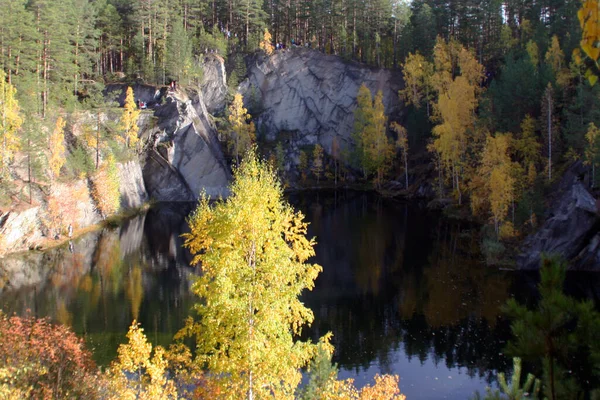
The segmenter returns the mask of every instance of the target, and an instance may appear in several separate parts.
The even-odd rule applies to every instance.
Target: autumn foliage
[[[48,144],[49,152],[49,162],[50,168],[53,178],[57,178],[60,174],[60,170],[65,163],[66,158],[65,155],[64,130],[66,123],[62,117],[58,117],[54,130],[50,135]]]
[[[98,398],[101,387],[98,383],[98,373],[90,352],[79,338],[65,326],[52,324],[46,319],[37,319],[31,316],[26,317],[8,316],[0,313],[0,398],[8,398],[12,395],[19,394],[25,398],[48,399],[81,398]]]
[[[118,171],[114,157],[110,154],[92,178],[93,185],[92,196],[96,204],[99,211],[105,216],[114,213],[119,209],[120,203],[120,180]]]
[[[138,108],[135,102],[133,88],[127,87],[125,104],[119,127],[123,135],[121,139],[127,147],[135,147],[139,141],[138,134],[139,128],[137,124],[141,112]]]

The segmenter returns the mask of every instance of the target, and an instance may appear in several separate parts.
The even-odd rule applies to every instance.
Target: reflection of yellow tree
[[[117,235],[109,232],[104,232],[100,237],[94,259],[94,263],[99,275],[103,293],[109,286],[112,290],[113,294],[119,293],[121,286],[121,255],[120,246]]]
[[[138,320],[140,307],[143,299],[142,273],[142,269],[139,265],[135,265],[132,269],[127,280],[126,287],[126,292],[127,298],[130,300],[132,316],[134,320]]]
[[[425,269],[424,273],[429,295],[424,304],[423,311],[428,323],[433,327],[448,326],[455,325],[468,316],[473,315],[486,319],[490,325],[495,324],[497,317],[500,313],[500,307],[508,299],[508,281],[498,274],[491,272],[482,265],[476,254],[478,254],[478,244],[476,238],[460,239],[460,230],[452,229],[448,238],[437,242],[438,248],[432,252],[430,259],[430,266]]]
[[[57,320],[63,325],[70,326],[72,326],[73,315],[69,312],[64,298],[60,298],[57,303],[57,307],[56,316]]]

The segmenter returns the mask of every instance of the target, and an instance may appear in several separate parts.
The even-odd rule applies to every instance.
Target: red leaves
[[[83,382],[88,382],[96,372],[96,368],[91,356],[91,352],[85,348],[83,340],[78,338],[68,327],[52,324],[46,319],[37,319],[31,316],[25,317],[8,317],[0,313],[0,368],[8,368],[12,373],[10,384],[16,389],[31,389],[33,398],[61,398],[69,394],[82,393],[90,393]]]

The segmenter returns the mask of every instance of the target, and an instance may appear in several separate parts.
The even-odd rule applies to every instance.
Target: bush
[[[21,395],[25,398],[59,399],[68,398],[99,398],[104,384],[98,373],[90,351],[86,349],[84,342],[65,326],[51,324],[47,319],[37,319],[33,317],[8,317],[0,312],[0,398],[17,398]]]

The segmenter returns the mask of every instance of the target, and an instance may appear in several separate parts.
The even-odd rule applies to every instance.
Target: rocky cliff
[[[228,89],[226,79],[226,72],[223,58],[215,54],[207,54],[203,61],[203,75],[200,87],[204,103],[208,112],[214,115],[221,112],[225,107],[226,97],[228,93]]]
[[[14,252],[38,247],[45,240],[66,234],[68,225],[72,225],[75,230],[85,228],[100,222],[101,216],[97,209],[91,194],[88,179],[81,179],[73,182],[54,182],[47,196],[43,199],[38,199],[38,205],[27,207],[23,205],[18,209],[0,212],[0,255],[5,252]],[[149,199],[143,182],[140,164],[134,160],[124,164],[117,164],[120,175],[121,211],[142,206]]]
[[[521,253],[517,258],[517,265],[522,269],[539,269],[542,254],[557,254],[569,261],[569,268],[575,270],[598,270],[600,266],[600,223],[596,201],[586,188],[582,179],[586,172],[586,168],[578,161],[567,171],[555,190],[555,195],[544,222],[537,232],[527,238],[522,245]]]
[[[393,74],[390,70],[373,68],[304,48],[292,48],[291,50],[277,51],[270,57],[257,55],[247,60],[248,79],[240,85],[240,89],[250,110],[255,112],[257,131],[265,135],[268,140],[277,140],[281,132],[293,132],[293,143],[287,144],[300,146],[320,143],[327,152],[331,152],[332,141],[336,136],[342,148],[350,146],[350,139],[354,118],[353,113],[356,107],[356,98],[360,85],[365,83],[375,97],[377,91],[382,90],[386,114],[395,119],[402,110],[402,105],[398,97],[398,90],[402,88],[401,74]]]
[[[143,174],[146,187],[150,196],[158,201],[194,201],[203,192],[212,197],[216,197],[226,195],[230,175],[219,145],[216,130],[211,122],[203,101],[201,92],[197,93],[198,97],[194,103],[185,93],[180,91],[168,95],[166,104],[159,107],[154,114],[157,119],[157,126],[148,135],[153,144],[147,153]]]

